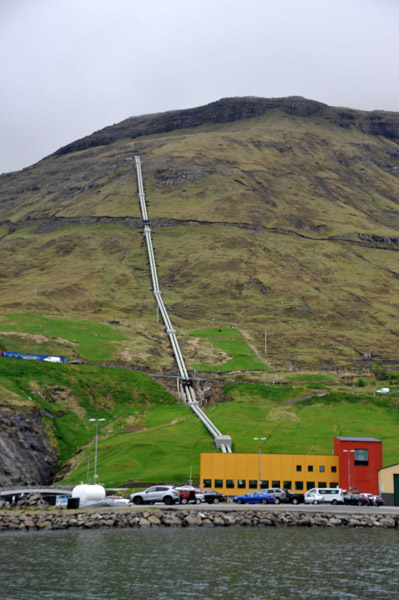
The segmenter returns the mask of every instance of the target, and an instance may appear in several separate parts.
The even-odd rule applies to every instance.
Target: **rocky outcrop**
[[[315,527],[376,528],[399,529],[399,515],[393,514],[347,513],[325,512],[281,511],[282,512],[249,510],[243,511],[236,511],[166,510],[160,510],[101,511],[56,511],[16,513],[12,511],[0,513],[0,531],[19,531],[56,530],[74,528],[84,529],[103,528],[195,527],[229,527],[233,526],[248,527]]]
[[[0,486],[21,485],[42,485],[51,483],[54,476],[57,460],[56,449],[51,445],[45,432],[40,410],[36,408],[26,409],[17,413],[12,409],[0,405]]]
[[[272,110],[280,110],[287,114],[305,118],[317,115],[341,127],[348,128],[353,126],[368,134],[382,136],[399,142],[399,113],[380,111],[367,112],[330,107],[328,105],[301,97],[273,98],[269,99],[253,97],[237,98],[225,98],[207,105],[195,108],[129,118],[117,124],[105,128],[61,148],[53,155],[58,156],[93,147],[110,144],[119,139],[126,138],[134,139],[143,136],[165,133],[177,130],[195,128],[205,124],[221,124],[261,116]]]
[[[43,510],[49,507],[48,501],[47,503],[39,493],[35,492],[27,494],[18,500],[13,502],[12,500],[4,500],[0,496],[0,509],[5,509],[7,510],[12,509],[16,510],[25,509],[34,510],[38,509]]]
[[[399,237],[391,237],[373,234],[357,232],[342,235],[330,236],[328,239],[332,241],[337,241],[355,243],[365,246],[394,250],[399,250]]]

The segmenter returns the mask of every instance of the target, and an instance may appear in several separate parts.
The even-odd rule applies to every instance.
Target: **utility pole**
[[[94,474],[93,483],[96,484],[96,480],[98,479],[97,468],[97,456],[98,436],[98,423],[106,420],[104,419],[106,418],[94,419],[96,418],[92,418],[88,420],[95,423],[96,421],[96,430],[95,445],[95,449],[94,470]]]
[[[87,484],[91,483],[90,482],[89,480],[90,466],[90,452],[89,450],[88,456],[87,473]]]
[[[262,441],[264,441],[268,438],[264,437],[260,438],[256,437],[253,438],[254,441],[258,441],[259,445],[259,458],[258,471],[259,487],[259,491],[261,491],[261,447]]]
[[[348,483],[349,493],[351,493],[351,477],[350,472],[351,468],[350,457],[351,453],[355,454],[355,450],[351,449],[353,450],[343,450],[343,452],[348,454]]]
[[[264,349],[265,356],[267,353],[267,330],[265,327],[264,338],[264,345],[265,351]]]

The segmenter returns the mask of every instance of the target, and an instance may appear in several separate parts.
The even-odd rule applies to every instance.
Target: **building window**
[[[290,481],[284,481],[283,484],[284,489],[291,490],[292,486],[292,482]]]
[[[339,486],[338,482],[331,482],[330,485],[331,488],[337,488]]]
[[[355,466],[368,466],[368,450],[366,449],[355,449],[354,458],[354,462]]]
[[[313,465],[308,465],[308,472],[313,472]]]
[[[223,488],[223,480],[221,479],[215,479],[215,488]]]
[[[211,480],[212,479],[203,479],[203,487],[206,488],[210,488],[212,487]]]
[[[226,482],[226,488],[227,488],[231,489],[235,487],[235,481],[230,479],[227,479]]]
[[[276,480],[272,481],[272,483],[271,487],[280,487],[280,480]]]
[[[302,471],[302,466],[300,465],[296,465],[296,471],[298,472]]]
[[[337,470],[336,466],[331,466],[331,471],[332,473],[336,473],[337,471]]]
[[[295,481],[295,490],[303,490],[303,482],[301,481]]]
[[[306,489],[309,490],[314,488],[315,486],[315,482],[313,481],[307,481],[306,484]]]
[[[327,486],[327,482],[323,481],[325,482],[321,482],[319,481],[318,483],[318,487],[321,488],[326,488]]]
[[[239,479],[237,485],[238,489],[242,489],[246,488],[246,480],[243,480]]]
[[[261,489],[267,489],[269,486],[269,481],[267,480],[262,480],[261,483]]]
[[[325,472],[325,466],[319,466],[319,472]]]
[[[258,487],[258,480],[249,480],[249,489],[257,489]]]

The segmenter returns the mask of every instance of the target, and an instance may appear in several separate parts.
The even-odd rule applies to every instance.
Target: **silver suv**
[[[134,493],[130,495],[130,502],[131,502],[137,505],[146,504],[153,504],[156,502],[163,502],[168,505],[177,504],[180,502],[180,495],[178,491],[174,486],[168,485],[157,485],[149,488],[142,492]]]
[[[287,502],[289,501],[286,493],[283,489],[279,488],[270,488],[262,490],[262,491],[273,495],[275,499],[275,504],[278,504],[282,502]]]

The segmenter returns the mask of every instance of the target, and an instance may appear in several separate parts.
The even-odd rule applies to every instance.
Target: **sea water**
[[[211,528],[161,528],[118,530],[81,530],[5,533],[0,534],[0,597],[5,600],[46,599],[125,600],[174,600],[185,599],[218,600],[255,600],[277,598],[287,600],[307,599],[328,600],[399,600],[399,532],[394,530],[279,527],[267,528],[217,527]]]

